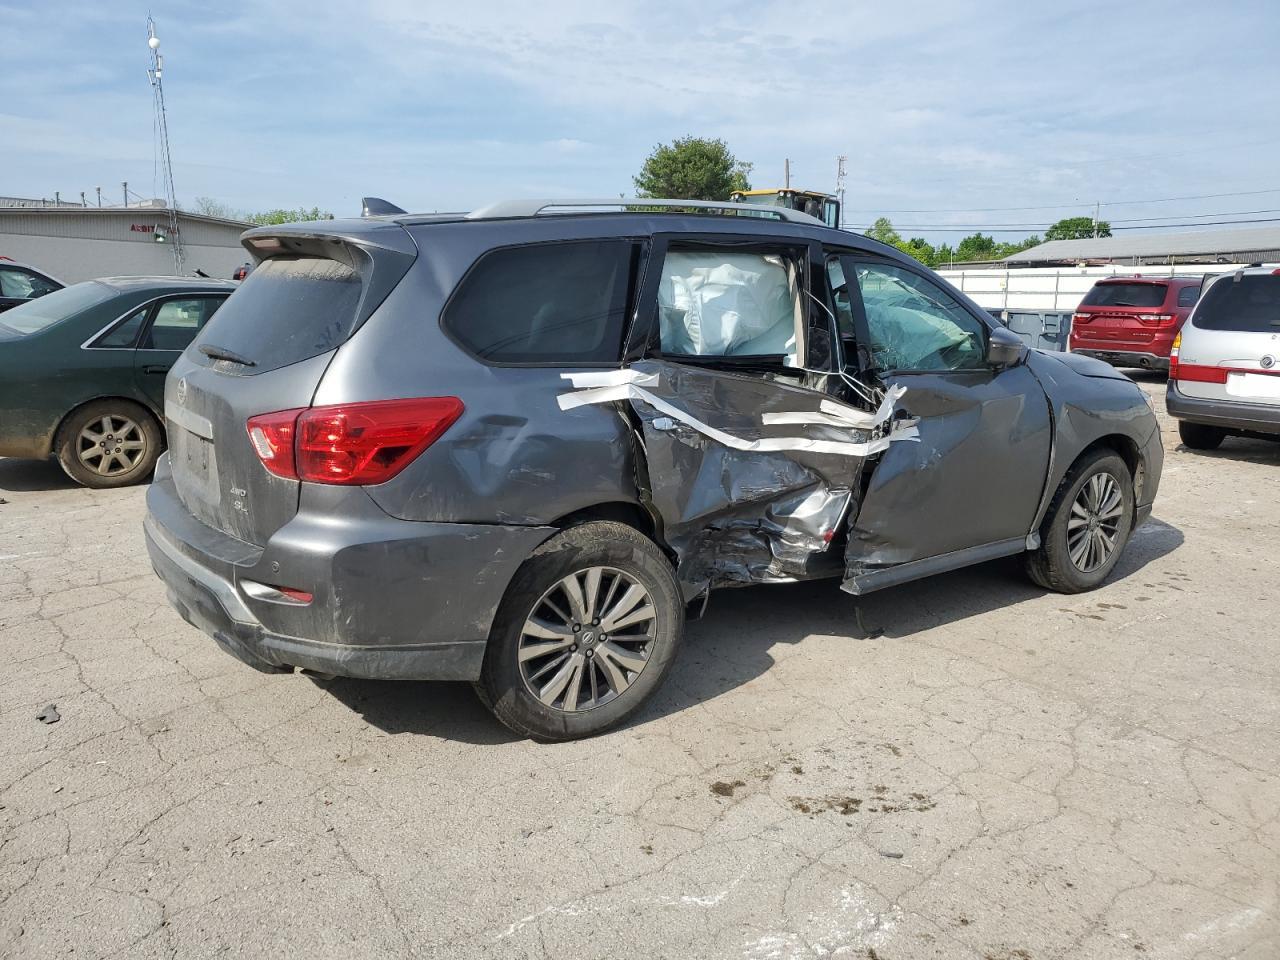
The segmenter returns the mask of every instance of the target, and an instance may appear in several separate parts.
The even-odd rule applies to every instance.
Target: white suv
[[[1167,391],[1167,411],[1179,421],[1180,436],[1185,445],[1193,449],[1215,449],[1227,435],[1260,436],[1280,441],[1280,269],[1254,266],[1219,276],[1208,286],[1173,345]]]

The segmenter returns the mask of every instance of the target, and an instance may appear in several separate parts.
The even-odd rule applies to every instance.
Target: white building
[[[104,276],[193,275],[199,270],[212,277],[230,278],[234,270],[250,258],[238,238],[251,224],[183,212],[176,214],[185,258],[180,272],[175,268],[169,211],[162,206],[91,207],[61,206],[0,206],[0,255],[29,264],[68,284]]]

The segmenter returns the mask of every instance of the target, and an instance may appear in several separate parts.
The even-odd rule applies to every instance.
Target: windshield
[[[65,288],[12,308],[0,315],[0,327],[10,333],[21,335],[27,335],[39,332],[61,321],[114,297],[117,293],[114,289],[97,281],[88,281]]]

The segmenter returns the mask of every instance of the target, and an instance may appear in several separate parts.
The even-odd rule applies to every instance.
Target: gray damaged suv
[[[551,740],[588,736],[623,721],[659,686],[676,658],[687,608],[700,609],[712,588],[828,577],[855,595],[1000,556],[1022,554],[1035,582],[1066,593],[1102,582],[1155,497],[1164,457],[1154,415],[1139,388],[1104,362],[1031,350],[941,278],[891,248],[792,212],[647,200],[622,204],[504,203],[463,215],[393,215],[255,229],[242,240],[259,263],[170,371],[164,398],[170,448],[149,491],[146,536],[153,563],[180,614],[258,670],[471,681],[501,721],[522,735]]]

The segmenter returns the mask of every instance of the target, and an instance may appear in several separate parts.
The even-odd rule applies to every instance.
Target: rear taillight
[[[1226,384],[1230,372],[1229,368],[1186,364],[1176,364],[1171,366],[1170,376],[1182,382],[1198,382],[1218,384]]]
[[[1178,372],[1180,346],[1182,341],[1182,334],[1180,330],[1175,336],[1171,346],[1168,376],[1170,380],[1176,380]]]
[[[1078,313],[1073,314],[1073,323],[1085,323],[1090,321],[1093,316],[1089,313],[1076,312]]]
[[[436,440],[457,420],[465,407],[457,397],[434,397],[364,402],[284,411],[253,417],[247,423],[250,438],[265,467],[277,475],[310,482],[346,485],[374,485],[391,479]]]
[[[257,416],[248,419],[247,428],[251,442],[262,463],[271,473],[290,479],[297,479],[294,442],[297,419],[307,408],[296,408]]]
[[[1162,326],[1172,324],[1177,317],[1173,314],[1138,314],[1137,319],[1144,324],[1154,326]]]

